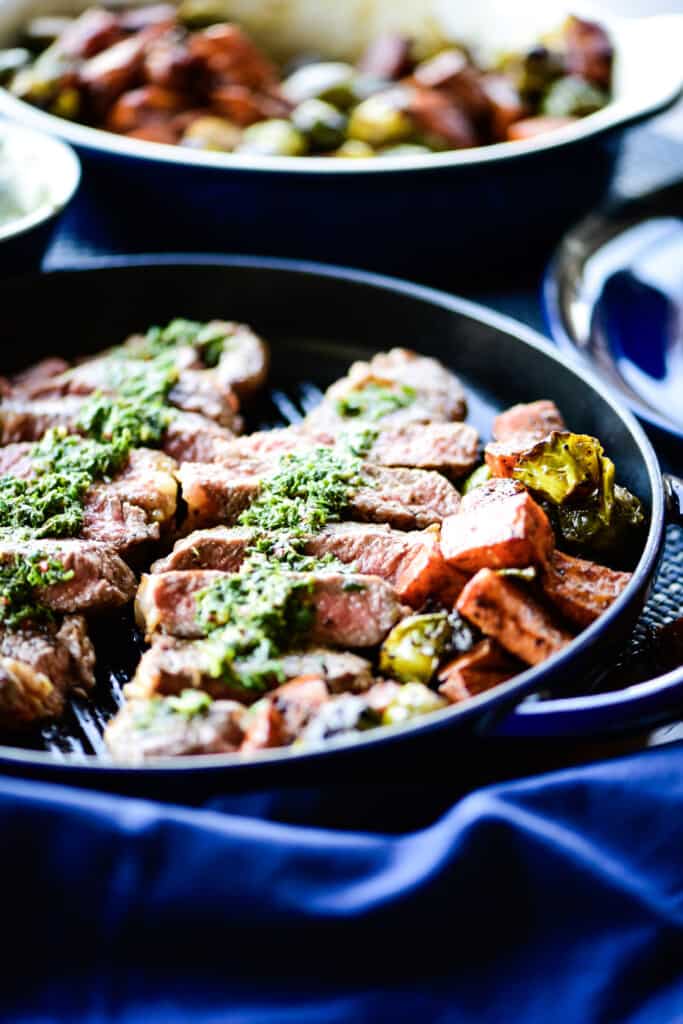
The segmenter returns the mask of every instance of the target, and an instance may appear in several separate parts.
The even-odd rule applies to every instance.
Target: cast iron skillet
[[[251,426],[291,419],[312,400],[313,386],[323,387],[344,373],[352,360],[399,344],[440,358],[463,378],[470,404],[470,419],[487,438],[494,413],[514,403],[547,397],[555,400],[572,428],[598,436],[616,462],[619,480],[642,498],[651,524],[642,551],[634,557],[632,582],[610,610],[558,655],[489,692],[405,726],[369,732],[352,741],[338,740],[306,755],[277,750],[246,759],[219,755],[162,761],[152,767],[126,769],[85,754],[82,739],[66,736],[60,752],[7,745],[0,747],[0,765],[9,770],[64,777],[76,783],[140,790],[151,782],[171,788],[185,786],[183,779],[218,775],[229,784],[284,780],[295,767],[300,778],[318,779],[322,761],[336,760],[342,774],[367,751],[386,751],[417,736],[455,735],[456,728],[491,723],[533,690],[553,691],[599,668],[629,633],[641,609],[661,550],[667,495],[656,457],[640,426],[585,369],[574,369],[535,333],[506,318],[440,292],[375,275],[313,264],[240,257],[155,256],[104,260],[0,285],[3,372],[11,372],[51,352],[73,357],[120,341],[126,334],[173,317],[238,319],[250,323],[270,341],[273,357],[272,390],[251,413]],[[111,623],[98,629],[109,663],[101,667],[120,681],[125,668],[127,642]],[[111,703],[110,678],[100,682],[100,704]],[[96,729],[97,719],[89,718],[86,730]]]

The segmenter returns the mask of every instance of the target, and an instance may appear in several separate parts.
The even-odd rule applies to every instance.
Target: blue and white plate
[[[545,308],[549,329],[556,342],[591,364],[623,397],[640,419],[678,439],[683,439],[683,180],[677,184],[587,218],[565,237],[548,271],[544,290]]]

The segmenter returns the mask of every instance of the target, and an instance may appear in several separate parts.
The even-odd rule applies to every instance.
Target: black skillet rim
[[[101,775],[151,777],[193,771],[204,773],[294,762],[298,765],[335,753],[362,749],[447,727],[479,713],[508,708],[542,686],[544,678],[570,663],[582,649],[593,644],[609,623],[617,619],[636,593],[649,587],[663,543],[665,520],[665,498],[660,466],[651,443],[631,412],[622,406],[611,390],[594,374],[575,359],[569,359],[533,329],[476,303],[427,286],[384,275],[330,264],[244,255],[150,253],[130,255],[80,258],[32,276],[37,279],[67,273],[135,267],[168,267],[180,270],[184,266],[243,267],[333,278],[403,295],[455,312],[507,333],[565,367],[600,395],[631,431],[645,464],[652,493],[652,508],[648,536],[629,585],[607,612],[563,649],[539,666],[530,668],[495,688],[464,703],[437,711],[409,723],[368,731],[357,738],[339,737],[311,750],[293,753],[289,748],[266,750],[246,758],[230,754],[196,755],[186,758],[165,758],[138,766],[119,764],[95,755],[64,756],[0,745],[0,764],[64,770],[76,776],[95,771]]]

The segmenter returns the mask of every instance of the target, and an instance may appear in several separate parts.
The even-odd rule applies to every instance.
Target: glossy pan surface
[[[337,756],[353,757],[364,748],[377,748],[414,735],[455,728],[477,716],[502,714],[533,690],[551,691],[598,668],[629,632],[641,608],[655,568],[662,541],[665,502],[660,470],[651,446],[635,419],[586,370],[573,368],[538,335],[511,320],[449,295],[379,276],[310,264],[256,259],[171,256],[96,261],[81,269],[65,270],[0,285],[3,372],[12,372],[48,353],[75,356],[115,343],[131,331],[175,317],[240,319],[252,324],[272,344],[271,392],[251,411],[251,426],[291,419],[315,400],[316,392],[344,373],[351,361],[398,344],[440,358],[462,378],[471,405],[469,418],[486,438],[494,414],[511,404],[543,397],[554,399],[573,428],[598,436],[617,465],[619,480],[642,498],[651,523],[643,549],[634,556],[634,579],[611,609],[556,656],[489,692],[408,725],[366,733],[352,741],[338,740],[310,753],[293,755],[285,750],[265,752],[248,759],[217,755],[167,761],[137,769],[116,768],[101,757],[69,754],[68,742],[61,752],[0,746],[0,762],[17,770],[67,770],[74,782],[91,772],[133,777],[219,772],[237,774],[269,769],[280,779],[292,762],[315,773],[315,760]],[[100,678],[95,700],[111,708],[110,680],[124,678],[131,651],[124,652],[114,626],[108,626],[102,639],[110,664],[103,666],[109,678]]]

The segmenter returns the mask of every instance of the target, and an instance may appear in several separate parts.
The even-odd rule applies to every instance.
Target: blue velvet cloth
[[[1,1019],[16,1022],[147,1022],[151,1024],[321,1024],[374,1022],[459,1024],[672,1022],[683,1020],[683,746],[675,744],[642,754],[480,789],[452,804],[443,779],[424,800],[420,787],[339,787],[333,792],[286,791],[220,798],[193,808],[93,793],[39,783],[0,779],[1,865],[6,894]],[[416,809],[424,820],[407,832],[400,825]],[[319,827],[323,799],[328,827]]]

